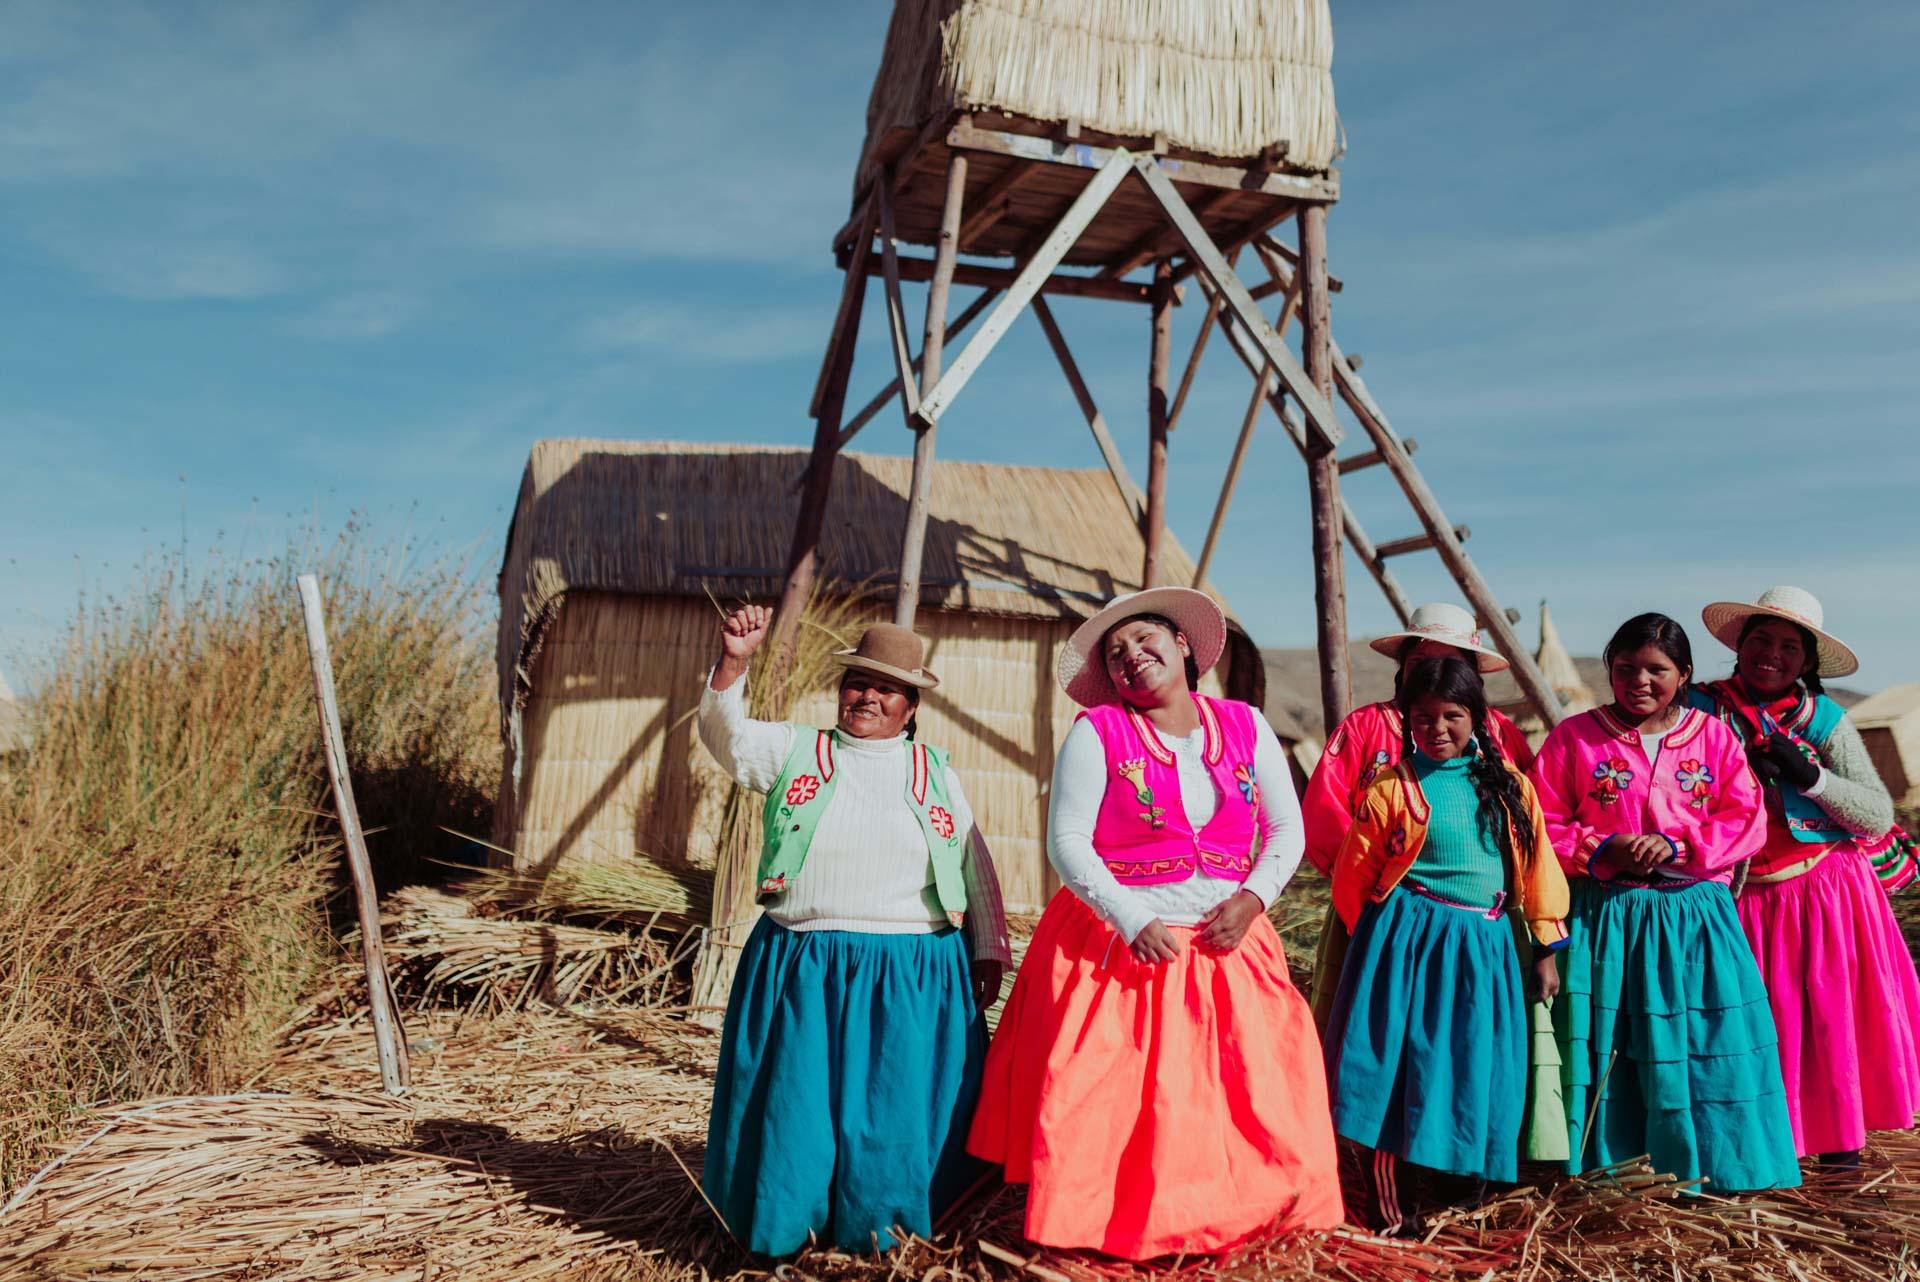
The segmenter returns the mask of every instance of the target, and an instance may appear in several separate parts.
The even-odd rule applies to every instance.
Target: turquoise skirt
[[[1768,998],[1726,885],[1706,881],[1672,888],[1612,888],[1588,878],[1574,880],[1568,946],[1561,952],[1562,992],[1553,1009],[1561,1045],[1570,1146],[1569,1172],[1578,1173],[1648,1154],[1655,1169],[1685,1180],[1704,1176],[1706,1190],[1717,1193],[1796,1186],[1800,1181]]]
[[[1324,1045],[1335,1130],[1340,1136],[1433,1169],[1500,1181],[1514,1181],[1527,1091],[1529,1026],[1513,932],[1506,919],[1436,902],[1402,887],[1362,913],[1347,951]]]
[[[981,1168],[963,1153],[978,1090],[988,1033],[971,991],[969,958],[961,931],[889,936],[839,931],[792,932],[763,916],[745,946],[729,1000],[708,1131],[702,1186],[737,1238],[751,1250],[772,1256],[792,1253],[814,1236],[855,1251],[891,1247],[894,1227],[929,1236],[934,1216]]]

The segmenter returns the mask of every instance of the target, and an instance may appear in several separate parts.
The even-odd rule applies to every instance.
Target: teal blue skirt
[[[963,1150],[978,1092],[988,1033],[973,997],[965,939],[958,930],[912,935],[789,930],[763,916],[745,946],[729,1000],[708,1131],[702,1186],[737,1238],[752,1251],[779,1256],[798,1250],[813,1236],[856,1251],[891,1247],[894,1227],[929,1236],[934,1216],[981,1169]]]
[[[1562,991],[1553,1008],[1562,1057],[1573,1174],[1646,1154],[1656,1169],[1684,1180],[1705,1177],[1705,1190],[1716,1193],[1798,1186],[1800,1179],[1768,998],[1726,885],[1705,881],[1672,888],[1617,888],[1583,877],[1573,882],[1569,945],[1561,952]]]
[[[1527,1091],[1529,1026],[1513,932],[1506,918],[1439,903],[1403,887],[1362,911],[1346,955],[1324,1045],[1335,1129],[1340,1136],[1433,1169],[1501,1181],[1514,1181]]]

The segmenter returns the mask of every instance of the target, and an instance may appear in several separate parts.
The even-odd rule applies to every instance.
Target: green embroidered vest
[[[835,760],[838,733],[796,724],[793,746],[777,781],[768,792],[763,813],[765,839],[756,879],[758,899],[763,903],[784,892],[791,877],[800,873],[817,826],[832,799],[837,779]],[[966,908],[963,860],[965,834],[958,832],[946,791],[947,754],[939,749],[909,741],[909,766],[905,798],[925,836],[938,900],[951,925],[961,926]]]

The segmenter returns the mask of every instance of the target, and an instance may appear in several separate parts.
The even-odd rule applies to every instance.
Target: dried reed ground
[[[743,1254],[706,1210],[696,1185],[717,1037],[673,1012],[591,1004],[503,1010],[502,996],[526,989],[525,943],[502,946],[490,979],[473,969],[460,911],[446,916],[436,943],[425,898],[413,900],[411,942],[396,947],[400,969],[419,983],[450,956],[493,995],[468,990],[472,1009],[416,1008],[409,1014],[416,1090],[397,1102],[371,1093],[379,1076],[349,968],[265,1072],[237,1097],[156,1101],[103,1112],[76,1130],[62,1156],[0,1216],[0,1278],[271,1278],[337,1282],[358,1278],[669,1279],[764,1276],[774,1265]],[[889,1282],[898,1276],[1067,1281],[1161,1273],[1213,1278],[1693,1278],[1749,1281],[1920,1278],[1920,1136],[1880,1135],[1862,1179],[1754,1198],[1673,1200],[1671,1180],[1625,1169],[1608,1182],[1558,1182],[1439,1220],[1426,1243],[1390,1243],[1349,1231],[1268,1242],[1224,1260],[1166,1261],[1142,1270],[1076,1252],[1035,1251],[1020,1238],[1022,1191],[988,1188],[935,1236],[881,1258],[806,1251],[781,1274],[785,1282]],[[583,930],[554,958],[557,969],[615,946]],[[538,936],[547,923],[495,920],[496,934]],[[608,983],[623,983],[630,960],[603,963]],[[635,958],[657,956],[667,945],[649,938],[634,945]]]

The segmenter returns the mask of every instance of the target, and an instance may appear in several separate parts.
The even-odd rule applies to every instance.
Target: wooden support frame
[[[1050,307],[1043,298],[1037,297],[1031,302],[1034,313],[1074,394],[1121,499],[1127,506],[1137,529],[1145,532],[1145,500],[1142,490],[1127,471],[1123,458],[1100,411],[1097,407]]]
[[[1344,510],[1335,455],[1335,439],[1310,437],[1307,453],[1323,720],[1329,731],[1343,723],[1352,708],[1350,661],[1347,646],[1345,579],[1341,521]],[[1303,209],[1298,220],[1301,265],[1297,275],[1304,367],[1318,394],[1331,400],[1334,390],[1331,348],[1330,302],[1326,266],[1326,205],[1314,205]]]
[[[1269,375],[1262,369],[1258,374],[1228,465],[1191,585],[1197,589],[1202,587],[1221,534],[1253,432],[1268,395]]]
[[[1339,460],[1339,470],[1343,476],[1368,468],[1382,464],[1385,456],[1377,449]],[[1402,442],[1405,453],[1410,456],[1417,452],[1418,442],[1414,437],[1408,437]]]
[[[958,247],[961,252],[967,252],[968,245],[984,232],[999,222],[1009,210],[1012,196],[1045,170],[1037,161],[1014,162],[990,185],[967,215],[960,229]]]
[[[1158,226],[1145,233],[1097,274],[1100,279],[1118,279],[1172,251],[1177,243],[1174,233],[1166,226]],[[1212,192],[1195,212],[1197,216],[1203,218],[1216,212],[1239,195],[1239,191],[1234,189],[1222,189]]]
[[[1303,367],[1282,344],[1246,288],[1167,177],[1150,156],[1134,161],[1134,168],[1161,205],[1201,269],[1222,296],[1227,311],[1246,328],[1280,378],[1281,384],[1300,406],[1317,441],[1332,449],[1344,438],[1344,430],[1335,419],[1330,401],[1314,384]]]
[[[1186,184],[1309,201],[1336,202],[1340,194],[1338,174],[1310,175],[1261,172],[1219,164],[1148,156],[1174,180]],[[1085,169],[1103,169],[1115,155],[1131,155],[1124,146],[1110,149],[1080,143],[980,128],[967,123],[955,125],[946,132],[946,143],[950,147]]]
[[[1143,534],[1144,547],[1141,581],[1144,589],[1161,585],[1166,518],[1166,479],[1169,430],[1172,296],[1171,263],[1163,257],[1156,265],[1154,277],[1155,299],[1151,322],[1148,398],[1149,452],[1146,513]]]
[[[876,189],[881,235],[881,254],[888,326],[904,418],[909,427],[913,427],[919,404],[919,391],[915,375],[915,364],[908,341],[897,256],[895,226],[891,194],[893,172],[888,168]]]
[[[950,152],[935,272],[928,289],[919,376],[922,394],[909,417],[909,425],[916,429],[907,515],[903,537],[893,621],[897,626],[912,628],[919,600],[938,413],[927,411],[926,399],[941,381],[948,300],[954,273],[963,210],[968,164],[966,152]],[[903,360],[901,377],[904,391],[911,363]],[[988,317],[988,326],[999,312],[998,308]]]
[[[1381,560],[1425,550],[1436,546],[1436,540],[1431,534],[1421,534],[1380,543],[1375,550],[1375,558]],[[1451,527],[1453,535],[1458,542],[1465,542],[1470,536],[1470,527],[1464,524]]]
[[[1010,327],[1017,314],[1037,295],[1041,286],[1134,165],[1132,156],[1119,148],[1074,200],[1067,212],[1017,274],[1014,281],[953,364],[922,397],[917,420],[929,425],[937,420]],[[954,154],[964,160],[963,150]]]
[[[1108,281],[1095,276],[1057,272],[1045,277],[1040,286],[1040,292],[1065,296],[1083,297],[1141,304],[1151,304],[1151,284],[1147,282]],[[1014,283],[1019,273],[1017,268],[992,267],[974,263],[957,263],[954,270],[953,284],[985,287],[1003,291]],[[906,282],[930,281],[935,271],[935,260],[920,256],[901,255],[897,258],[901,279]]]

